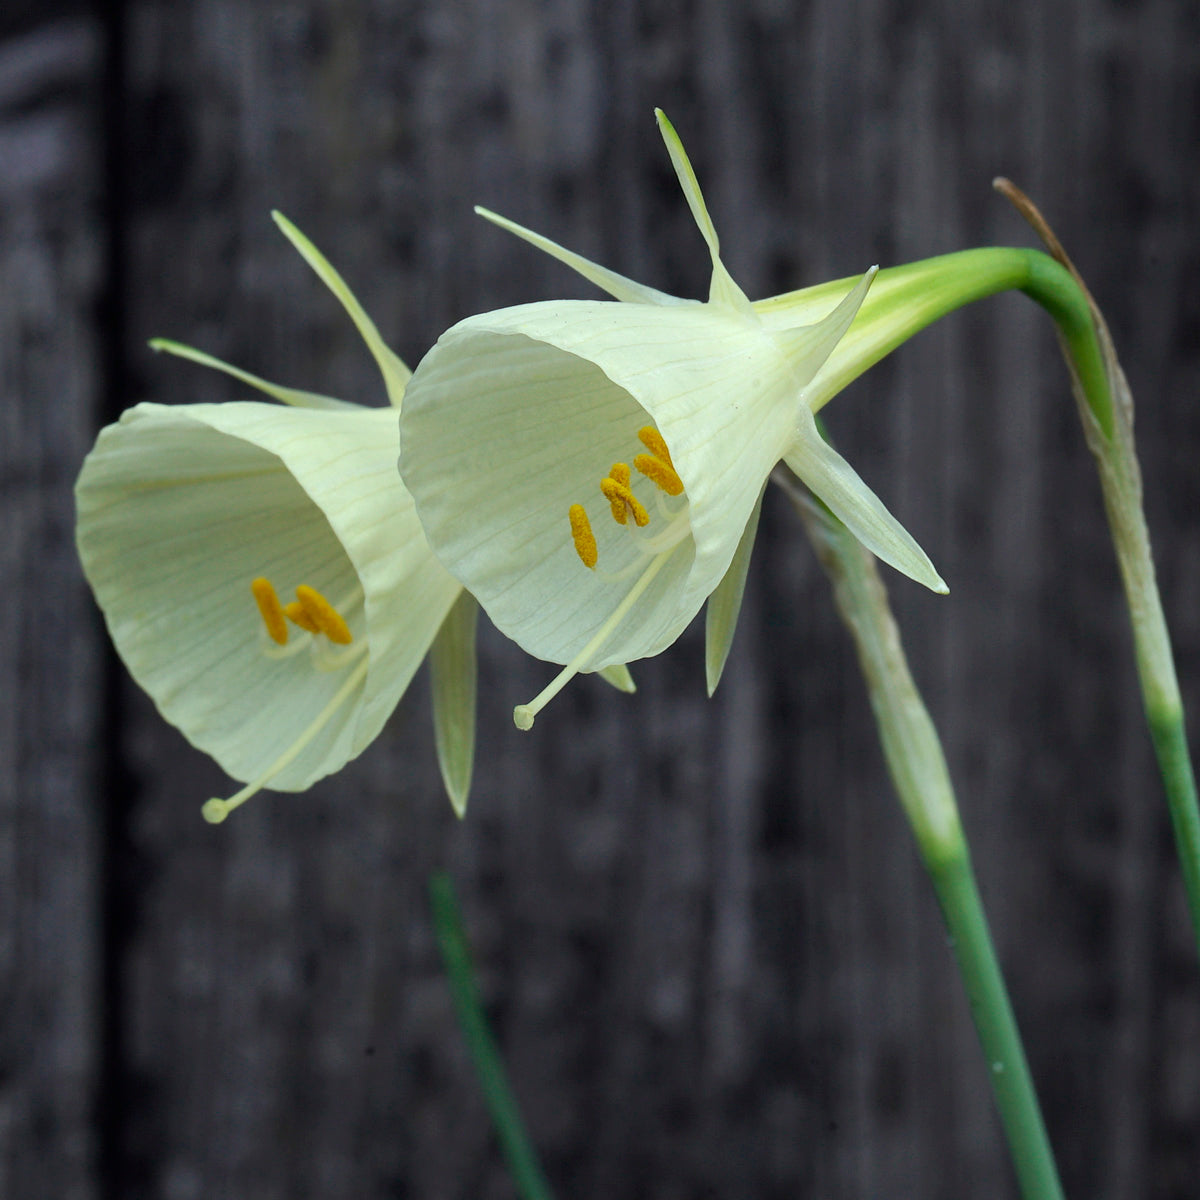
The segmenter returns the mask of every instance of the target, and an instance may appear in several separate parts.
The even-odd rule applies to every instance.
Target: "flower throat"
[[[667,527],[657,535],[644,535],[637,531],[649,525],[652,516],[632,490],[630,465],[623,462],[614,463],[600,482],[600,492],[609,503],[612,520],[628,530],[638,552],[633,561],[615,574],[596,569],[599,557],[597,542],[583,504],[571,504],[568,515],[573,545],[582,563],[607,583],[623,579],[642,567],[641,575],[587,644],[531,702],[514,707],[514,723],[523,731],[531,728],[538,712],[579,672],[588,670],[591,662],[690,531],[687,500],[671,509],[664,498],[684,496],[684,484],[676,471],[665,440],[657,429],[648,425],[638,430],[638,437],[647,451],[634,456],[633,467],[657,486],[658,513]]]
[[[265,633],[260,649],[265,656],[272,659],[289,658],[310,647],[312,667],[320,672],[337,671],[356,663],[354,668],[318,715],[264,772],[228,799],[210,798],[202,807],[203,818],[214,825],[223,822],[231,812],[265,787],[307,747],[354,692],[365,677],[368,664],[366,640],[356,642],[343,613],[363,599],[358,590],[336,606],[314,588],[302,584],[296,588],[296,600],[283,604],[270,580],[260,576],[252,580],[250,587]],[[295,641],[291,641],[289,623],[302,632]],[[330,650],[330,644],[348,649]]]

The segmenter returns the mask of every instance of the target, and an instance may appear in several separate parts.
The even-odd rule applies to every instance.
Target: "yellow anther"
[[[272,584],[264,577],[258,577],[251,581],[250,587],[268,634],[274,642],[280,645],[286,645],[288,638],[288,632],[285,616],[285,611]]]
[[[610,476],[601,480],[600,487],[603,494],[610,501],[614,519],[620,524],[626,524],[628,513],[632,513],[636,526],[643,527],[649,523],[650,516],[628,485]]]
[[[683,492],[684,486],[681,479],[671,466],[654,454],[639,454],[634,459],[634,466],[640,473],[653,481],[662,491],[671,496],[678,496]]]
[[[297,599],[309,620],[334,643],[343,645],[350,644],[354,639],[345,621],[329,601],[314,589],[306,585],[300,585],[296,590]]]
[[[594,568],[598,560],[598,551],[596,541],[586,511],[581,504],[570,505],[569,514],[570,525],[574,545],[580,559],[587,568]]]
[[[621,462],[612,463],[608,477],[624,487],[629,489],[631,476],[628,465]],[[610,503],[613,520],[622,525],[627,523],[628,512],[623,498],[608,496]]]
[[[300,628],[311,634],[318,634],[322,631],[319,626],[309,618],[302,605],[299,601],[293,601],[284,606],[283,611],[285,616]]]
[[[660,432],[652,426],[644,426],[638,432],[639,439],[651,454],[657,458],[674,471],[674,465],[666,443]]]

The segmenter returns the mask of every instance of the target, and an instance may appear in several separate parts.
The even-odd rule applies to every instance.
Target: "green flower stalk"
[[[752,304],[728,273],[704,198],[676,132],[660,111],[659,126],[688,205],[706,243],[713,270],[707,302],[682,299],[632,281],[484,209],[481,214],[575,269],[617,301],[555,301],[522,305],[468,318],[446,332],[418,367],[408,387],[401,419],[401,469],[434,553],[479,601],[498,628],[530,653],[564,667],[533,701],[516,707],[514,720],[524,730],[573,675],[653,655],[668,647],[708,601],[707,675],[710,693],[719,679],[736,622],[764,484],[776,464],[783,460],[874,554],[937,592],[948,589],[924,552],[849,464],[816,433],[815,413],[842,388],[910,335],[957,306],[1007,288],[1023,288],[1057,312],[1102,420],[1108,402],[1094,334],[1068,272],[1040,252],[1002,249],[973,251],[830,283]]]
[[[1130,615],[1137,666],[1145,713],[1164,785],[1195,935],[1200,946],[1200,810],[1170,638],[1160,598],[1142,498],[1142,479],[1135,446],[1133,399],[1104,318],[1082,279],[1051,228],[1027,196],[1006,179],[1000,178],[993,185],[1012,202],[1043,240],[1054,259],[1069,271],[1088,303],[1099,338],[1105,372],[1115,401],[1113,427],[1105,430],[1087,403],[1086,384],[1068,347],[1064,347],[1085,438],[1097,465],[1106,512]]]
[[[269,383],[187,347],[160,340],[155,347],[222,370],[284,404],[241,402],[172,406],[138,404],[101,433],[76,482],[78,553],[120,657],[165,718],[245,786],[230,798],[208,800],[203,815],[216,823],[262,788],[299,792],[356,756],[378,735],[432,645],[436,648],[439,754],[450,798],[461,815],[469,787],[474,725],[474,603],[432,555],[395,465],[400,449],[396,410],[410,372],[389,349],[336,272],[298,230],[276,214],[277,223],[348,309],[379,364],[391,406],[369,408]]]
[[[886,594],[873,559],[838,520],[781,470],[775,477],[794,503],[834,589],[837,608],[853,636],[890,774],[936,892],[951,938],[951,943],[965,987],[1024,1200],[1062,1200],[1062,1190],[1025,1055],[982,906],[944,755],[934,725],[912,678]]]

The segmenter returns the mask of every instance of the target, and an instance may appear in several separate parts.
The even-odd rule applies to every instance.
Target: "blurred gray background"
[[[278,206],[324,249],[410,364],[456,319],[484,308],[593,291],[566,271],[471,215],[481,202],[651,285],[695,296],[707,287],[706,256],[671,175],[651,112],[663,105],[692,153],[734,275],[752,296],[980,244],[1032,243],[989,181],[1009,174],[1044,208],[1106,311],[1135,393],[1149,517],[1194,737],[1200,712],[1200,175],[1200,9],[1190,0],[971,0],[888,4],[880,0],[629,0],[7,3],[0,17],[0,499],[0,1195],[11,1199],[498,1200],[512,1195],[453,1016],[427,919],[426,877],[445,867],[458,882],[494,1024],[548,1174],[562,1198],[950,1199],[1015,1195],[981,1057],[933,898],[887,780],[855,663],[813,556],[782,496],[768,497],[739,634],[721,691],[705,700],[701,628],[637,671],[636,698],[578,681],[522,736],[508,717],[550,674],[484,629],[477,780],[466,821],[455,821],[438,785],[423,675],[380,740],[345,772],[298,796],[263,795],[219,829],[201,822],[200,802],[231,785],[156,714],[113,657],[74,558],[71,483],[99,427],[139,399],[186,403],[245,395],[228,380],[145,349],[154,334],[182,339],[274,380],[370,403],[384,400],[374,368],[347,319],[268,219]],[[1027,299],[1010,295],[948,318],[868,374],[825,411],[841,449],[929,551],[953,589],[946,599],[888,577],[914,667],[946,744],[985,897],[1069,1196],[1098,1199],[1194,1197],[1200,1170],[1200,976],[1135,683],[1125,617],[1095,481],[1049,324]]]

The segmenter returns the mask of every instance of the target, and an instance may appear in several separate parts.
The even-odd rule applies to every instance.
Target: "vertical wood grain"
[[[482,625],[478,780],[462,824],[440,794],[423,676],[363,758],[303,796],[263,795],[217,830],[200,822],[199,804],[230,785],[125,683],[115,755],[123,908],[106,931],[96,918],[99,649],[71,556],[69,487],[96,403],[96,220],[95,27],[82,22],[0,45],[0,146],[19,145],[30,174],[0,169],[0,344],[5,384],[0,463],[12,524],[0,554],[18,606],[0,629],[0,826],[8,993],[0,1153],[14,1196],[55,1175],[52,1194],[139,1197],[509,1197],[427,925],[425,877],[447,866],[458,880],[492,1018],[558,1193],[588,1198],[1015,1195],[973,1030],[934,903],[886,779],[857,670],[820,574],[786,505],[768,497],[733,658],[715,700],[704,700],[701,631],[635,671],[635,698],[580,679],[522,736],[508,717],[550,674]],[[694,157],[731,269],[752,296],[977,244],[1030,241],[988,185],[1001,172],[1026,187],[1056,226],[1108,315],[1136,396],[1149,516],[1190,711],[1200,713],[1200,309],[1195,302],[1197,20],[1186,5],[969,0],[957,5],[707,0],[306,3],[126,4],[119,160],[129,403],[243,397],[229,381],[145,350],[146,337],[173,336],[278,381],[378,404],[383,390],[352,326],[268,219],[280,207],[326,252],[409,363],[468,312],[591,289],[470,213],[480,202],[646,283],[694,296],[706,288],[705,254],[668,170],[650,110],[665,107]],[[915,672],[943,735],[987,903],[1070,1196],[1186,1196],[1200,1166],[1200,980],[1151,757],[1099,498],[1048,324],[1026,299],[1002,296],[920,335],[826,410],[842,449],[929,551],[953,589],[948,599],[890,580]],[[98,1056],[98,960],[117,971],[121,1108],[103,1124],[108,1178],[99,1180],[87,1097]]]
[[[93,22],[68,18],[0,42],[0,491],[5,517],[0,546],[0,582],[6,599],[0,629],[0,985],[4,1014],[0,1043],[0,1193],[10,1197],[48,1195],[84,1200],[97,1196],[92,1101],[98,1068],[100,875],[97,788],[101,775],[99,691],[102,638],[74,556],[72,480],[94,428],[103,385],[95,319],[103,269],[98,204],[101,189],[96,110],[100,94],[101,40]]]

